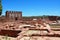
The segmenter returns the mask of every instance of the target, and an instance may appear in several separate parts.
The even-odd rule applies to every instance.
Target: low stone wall
[[[0,35],[0,40],[15,40],[17,39],[13,37],[3,36]]]
[[[60,37],[45,37],[41,36],[43,37],[36,36],[32,37],[24,37],[19,40],[60,40]]]

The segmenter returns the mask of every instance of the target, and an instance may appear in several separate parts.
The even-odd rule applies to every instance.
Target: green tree
[[[0,16],[2,13],[2,4],[1,1],[3,0],[0,0]]]

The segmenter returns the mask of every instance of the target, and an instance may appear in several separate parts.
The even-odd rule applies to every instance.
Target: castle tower
[[[2,0],[0,0],[0,16],[2,13]]]

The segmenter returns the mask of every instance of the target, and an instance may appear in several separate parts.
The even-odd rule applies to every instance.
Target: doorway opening
[[[18,20],[18,17],[15,17],[15,20]]]

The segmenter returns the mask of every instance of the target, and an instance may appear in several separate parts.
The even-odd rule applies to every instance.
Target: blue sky
[[[37,16],[41,15],[39,16],[44,15],[55,15],[60,16],[60,0],[2,0],[3,12],[2,16],[3,15],[5,15],[5,13],[7,10],[10,11],[22,11],[22,15],[25,16]]]

